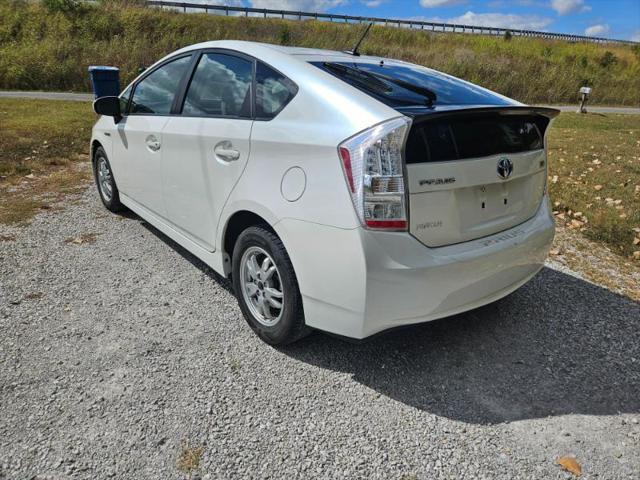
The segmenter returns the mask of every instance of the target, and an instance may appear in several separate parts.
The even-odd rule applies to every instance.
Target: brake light
[[[343,163],[343,167],[351,193],[355,193],[355,188],[351,163],[350,154],[348,149],[344,147],[340,147],[339,152],[340,150],[340,155]]]
[[[403,231],[407,229],[407,220],[404,177],[403,147],[410,124],[410,119],[400,117],[383,123],[354,136],[340,144],[338,149],[345,176],[356,212],[363,226],[370,229]]]

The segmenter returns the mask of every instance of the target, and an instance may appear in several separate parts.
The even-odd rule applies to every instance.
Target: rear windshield
[[[309,62],[315,66],[322,69],[394,108],[414,106],[451,105],[511,105],[510,101],[496,94],[460,80],[419,66],[410,64],[402,65],[378,63],[343,62]]]
[[[406,163],[433,162],[481,157],[493,155],[524,152],[543,148],[543,137],[548,121],[545,117],[528,115],[523,116],[480,115],[482,116],[436,119],[423,122],[413,126],[407,140],[406,149]]]

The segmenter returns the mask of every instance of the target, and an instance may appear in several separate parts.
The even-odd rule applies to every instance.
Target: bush
[[[289,45],[291,40],[291,36],[290,31],[288,25],[284,24],[280,29],[279,34],[279,43],[282,45]]]
[[[511,40],[513,35],[512,34],[509,30],[506,30],[504,34],[503,38],[505,41],[509,41]]]
[[[618,62],[618,60],[615,54],[610,51],[606,51],[603,55],[599,60],[599,65],[604,68],[607,69]]]

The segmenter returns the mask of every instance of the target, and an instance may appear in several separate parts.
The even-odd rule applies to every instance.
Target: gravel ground
[[[562,271],[546,268],[523,288],[498,303],[456,317],[386,334],[356,346],[319,332],[288,348],[275,349],[260,342],[246,325],[227,285],[196,259],[134,215],[114,216],[102,208],[92,187],[79,197],[68,199],[66,209],[41,213],[27,228],[0,227],[0,479],[63,479],[298,478],[461,479],[572,478],[554,462],[561,455],[575,455],[586,479],[637,479],[640,471],[640,305]],[[192,453],[191,463],[180,459],[185,450]]]

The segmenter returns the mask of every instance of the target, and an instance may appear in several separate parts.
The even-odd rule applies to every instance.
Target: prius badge
[[[497,172],[499,177],[503,179],[508,179],[511,175],[513,171],[513,164],[511,160],[505,157],[499,159],[497,166]]]

